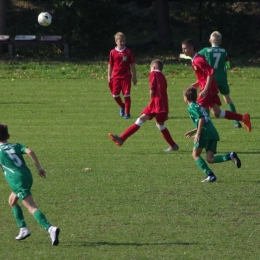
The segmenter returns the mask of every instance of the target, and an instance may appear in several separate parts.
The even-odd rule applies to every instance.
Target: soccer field
[[[149,89],[148,82],[149,64],[137,65],[138,84],[132,87],[132,108],[130,121],[119,117],[119,110],[109,91],[106,79],[106,65],[89,65],[68,63],[42,64],[2,64],[1,73],[0,122],[8,124],[11,137],[9,142],[18,142],[28,146],[36,152],[43,167],[47,172],[47,178],[43,179],[37,176],[37,172],[29,158],[25,158],[34,175],[33,195],[37,204],[52,224],[61,228],[59,247],[52,247],[48,234],[23,207],[25,218],[32,235],[24,241],[14,241],[19,231],[8,204],[10,189],[3,176],[0,180],[0,192],[1,196],[0,211],[1,226],[0,231],[1,242],[0,259],[10,260],[17,259],[91,259],[95,260],[180,259],[212,259],[216,260],[243,259],[259,260],[259,189],[260,181],[259,172],[260,164],[259,127],[260,95],[258,95],[260,74],[258,68],[237,68],[228,74],[231,91],[231,96],[239,113],[250,113],[252,123],[252,132],[248,133],[245,128],[235,129],[232,122],[225,119],[212,119],[219,133],[221,140],[218,145],[218,154],[236,151],[241,158],[242,166],[239,170],[230,162],[210,165],[219,179],[214,183],[200,183],[204,176],[191,157],[192,141],[184,137],[185,132],[194,128],[188,115],[187,108],[182,96],[183,89],[195,81],[195,77],[190,66],[165,64],[164,72],[167,77],[170,112],[166,125],[180,148],[177,152],[165,153],[164,149],[168,146],[157,129],[154,120],[146,122],[139,131],[128,139],[122,147],[117,147],[107,136],[108,132],[120,134],[135,121],[149,101]],[[223,103],[222,109],[228,109]],[[84,168],[93,168],[86,172]]]

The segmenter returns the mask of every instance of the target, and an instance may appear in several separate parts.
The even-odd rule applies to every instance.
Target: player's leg
[[[33,198],[32,195],[31,195],[24,197],[23,201],[22,201],[24,205],[28,210],[34,217],[37,221],[45,230],[49,232],[51,240],[52,240],[52,245],[56,246],[57,245],[59,244],[59,238],[58,240],[59,233],[60,231],[58,227],[55,227],[51,225],[45,216],[38,208],[35,203]]]
[[[108,134],[109,138],[112,140],[119,146],[123,145],[123,144],[127,139],[128,138],[132,135],[137,131],[138,131],[145,121],[150,119],[152,118],[151,116],[146,114],[142,114],[135,122],[134,124],[133,124],[129,127],[119,136],[115,135],[111,133]]]
[[[209,168],[206,162],[201,156],[201,154],[204,148],[203,147],[204,145],[201,140],[198,145],[196,143],[196,146],[202,146],[200,147],[193,147],[193,149],[192,156],[196,163],[199,168],[206,174],[206,178],[200,182],[212,182],[216,181],[217,178],[216,177],[212,170]]]
[[[215,103],[211,108],[211,110],[215,117],[220,118],[225,118],[229,120],[233,120],[242,121],[247,129],[248,133],[249,132],[251,131],[251,127],[250,116],[249,114],[244,114],[244,115],[229,111],[225,110],[221,110],[218,104]]]
[[[130,119],[131,115],[130,117],[131,100],[130,94],[131,90],[131,77],[127,77],[126,79],[121,80],[122,91],[124,96],[125,106],[125,119]]]
[[[164,122],[167,120],[168,116],[166,113],[158,113],[160,114],[156,114],[156,125],[158,129],[159,129],[164,139],[169,145],[169,146],[165,151],[165,152],[176,151],[180,148],[179,147],[175,142],[172,137],[168,129],[165,125]]]
[[[234,104],[233,104],[229,94],[225,94],[224,93],[223,98],[225,102],[228,106],[228,107],[231,112],[235,112],[236,114],[236,109]],[[234,120],[234,125],[236,128],[240,128],[242,127],[241,123],[237,120]]]
[[[12,192],[9,197],[9,199],[8,201],[11,208],[12,208],[13,214],[18,226],[20,229],[20,231],[18,235],[15,239],[17,240],[21,240],[25,239],[31,235],[30,230],[27,228],[22,209],[18,204],[18,196],[13,192]]]
[[[231,161],[237,166],[235,167],[240,168],[241,166],[241,161],[236,152],[231,152],[231,153],[219,155],[214,156],[214,154],[212,158],[212,154],[211,156],[210,154],[208,158],[208,152],[207,155],[207,161],[210,163],[220,163],[228,161],[232,160]]]
[[[112,94],[112,95],[115,101],[120,107],[120,116],[123,117],[125,113],[125,105],[122,101],[120,94],[121,90],[121,80],[119,79],[113,79],[112,77],[111,82],[111,86],[112,92],[111,90]]]

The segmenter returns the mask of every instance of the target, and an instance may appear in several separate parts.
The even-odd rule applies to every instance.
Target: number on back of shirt
[[[14,163],[17,167],[20,167],[22,165],[22,161],[21,160],[17,155],[13,149],[9,149],[11,150],[6,150],[7,153],[9,157]]]
[[[214,69],[217,69],[218,67],[219,62],[221,55],[221,53],[213,53],[213,57],[215,58]]]

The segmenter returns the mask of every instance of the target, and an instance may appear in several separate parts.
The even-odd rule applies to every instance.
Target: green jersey
[[[228,60],[227,53],[225,49],[220,47],[214,47],[216,46],[212,47],[207,47],[198,52],[200,54],[205,57],[208,62],[214,69],[214,75],[218,85],[228,84],[227,83],[226,63]]]
[[[0,165],[1,165],[4,172],[5,177],[7,180],[12,189],[16,194],[20,192],[21,192],[22,189],[26,189],[30,190],[30,189],[32,185],[32,175],[24,160],[23,156],[24,152],[27,147],[22,145],[18,143],[11,144],[7,143],[2,143],[4,144],[0,144]]]
[[[201,140],[219,140],[219,136],[217,131],[207,113],[203,107],[197,103],[191,102],[188,108],[188,109],[192,122],[197,129],[198,127],[198,123],[201,117],[205,117],[203,118],[205,119],[201,134],[200,139]]]

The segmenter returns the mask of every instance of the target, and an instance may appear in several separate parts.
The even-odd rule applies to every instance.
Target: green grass
[[[149,96],[148,84],[149,62],[137,64],[138,84],[132,87],[132,119],[126,120],[119,117],[119,109],[109,93],[106,78],[106,62],[95,64],[79,62],[32,62],[12,61],[1,64],[0,80],[1,84],[0,112],[1,122],[8,123],[11,136],[10,142],[18,142],[27,145],[35,151],[47,173],[47,179],[39,178],[31,162],[25,158],[34,175],[33,195],[39,207],[53,224],[59,226],[61,230],[59,247],[52,247],[48,235],[24,208],[24,214],[28,225],[32,232],[32,236],[24,241],[17,242],[13,239],[19,232],[7,202],[10,190],[3,176],[0,180],[0,217],[1,221],[0,238],[1,244],[0,259],[106,259],[171,259],[220,259],[259,259],[259,186],[260,182],[259,171],[259,112],[260,107],[259,84],[259,67],[240,67],[228,73],[231,86],[231,96],[239,112],[251,114],[253,128],[251,134],[244,129],[234,129],[231,121],[223,119],[212,119],[221,137],[218,147],[218,154],[236,151],[242,159],[242,168],[238,169],[230,162],[210,166],[218,177],[218,181],[210,184],[200,182],[204,177],[191,157],[192,141],[184,138],[184,133],[193,128],[187,112],[187,105],[183,102],[182,90],[196,79],[190,67],[183,64],[166,62],[164,70],[168,80],[168,90],[170,105],[170,119],[166,124],[180,148],[178,152],[167,154],[163,150],[168,147],[152,120],[148,122],[119,149],[107,136],[108,132],[119,134],[134,122],[148,102]],[[93,171],[84,171],[89,166]],[[223,103],[223,110],[228,108]]]

